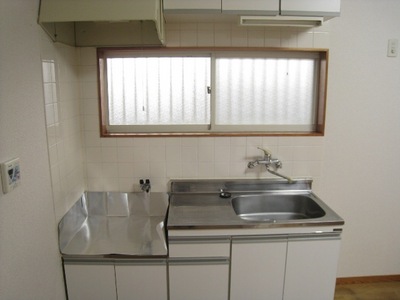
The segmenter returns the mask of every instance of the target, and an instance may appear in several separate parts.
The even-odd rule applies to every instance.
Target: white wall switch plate
[[[390,57],[397,57],[398,53],[398,40],[396,39],[390,39],[388,42],[387,56]]]
[[[20,183],[21,178],[20,175],[20,169],[19,158],[17,158],[4,162],[0,164],[1,170],[2,184],[3,192],[4,194],[8,193],[16,188]]]

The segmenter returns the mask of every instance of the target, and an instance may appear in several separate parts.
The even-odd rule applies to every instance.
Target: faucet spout
[[[278,171],[271,170],[271,169],[267,167],[267,171],[272,174],[285,179],[289,182],[287,183],[294,183],[293,179],[288,176],[286,176],[277,172]]]
[[[281,174],[276,171],[277,169],[282,168],[282,163],[279,159],[273,158],[271,152],[268,150],[260,148],[257,148],[264,152],[264,156],[262,159],[258,159],[253,161],[251,161],[247,164],[248,168],[253,168],[256,166],[261,164],[266,166],[267,171],[272,174],[283,178],[287,180],[288,180],[289,183],[293,183],[293,180],[289,177]]]

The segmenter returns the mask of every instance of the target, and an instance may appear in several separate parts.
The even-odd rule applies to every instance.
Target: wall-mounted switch
[[[19,158],[17,158],[4,162],[0,164],[1,171],[2,183],[3,192],[4,194],[8,193],[16,188],[20,183],[20,169]]]
[[[398,53],[398,40],[396,39],[390,39],[388,42],[387,56],[390,57],[397,57]]]

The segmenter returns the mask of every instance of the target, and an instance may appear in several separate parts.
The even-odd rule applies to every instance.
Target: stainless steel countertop
[[[168,195],[164,193],[117,193],[95,192],[85,192],[59,223],[59,238],[60,250],[63,256],[101,256],[105,257],[114,256],[138,256],[142,257],[155,256],[168,256],[164,224],[168,205]]]
[[[284,180],[244,180],[214,180],[172,181],[171,186],[170,204],[168,216],[167,227],[170,230],[183,229],[219,229],[242,228],[269,228],[292,227],[327,226],[344,225],[344,220],[338,215],[317,196],[311,190],[311,180],[298,180],[297,183],[289,184]],[[269,222],[246,221],[236,215],[232,206],[232,199],[237,196],[250,194],[273,193],[284,193],[308,194],[319,206],[322,207],[326,214],[322,217],[313,219],[285,220],[280,220],[273,223]],[[218,196],[221,187],[232,194],[230,198],[222,198]]]

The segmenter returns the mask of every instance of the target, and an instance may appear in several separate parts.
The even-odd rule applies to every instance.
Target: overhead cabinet
[[[202,1],[192,0],[164,0],[164,13],[217,13],[243,15],[266,16],[303,16],[334,17],[340,15],[340,0],[249,0],[245,1],[241,0],[206,0]]]
[[[164,12],[169,13],[221,13],[221,0],[204,0],[200,1],[196,0],[164,0]]]
[[[259,15],[263,15],[274,16],[279,14],[279,0],[249,0],[245,1],[239,0],[222,0],[222,12],[230,14],[242,14]]]
[[[281,10],[280,14],[283,16],[317,16],[332,17],[336,17],[340,15],[340,0],[281,0]]]
[[[144,46],[159,46],[165,44],[164,21],[162,5],[161,0],[137,0],[133,1],[119,0],[108,1],[90,0],[69,1],[61,0],[41,0],[40,3],[38,22],[54,42],[59,42],[74,46]]]

